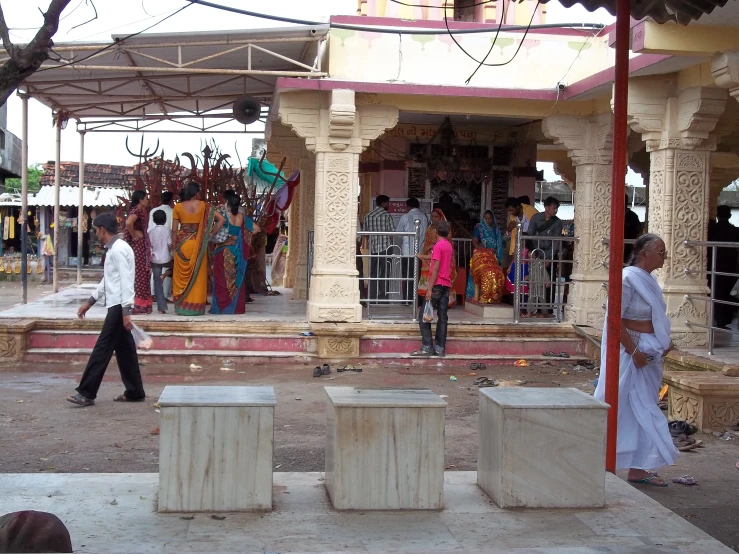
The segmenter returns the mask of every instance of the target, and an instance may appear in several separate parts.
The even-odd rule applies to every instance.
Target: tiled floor
[[[202,321],[259,321],[282,322],[306,322],[306,301],[292,299],[292,289],[276,288],[280,295],[267,297],[254,295],[254,303],[247,304],[245,315],[207,315],[195,317],[185,317],[174,314],[174,307],[170,305],[168,314],[161,315],[157,313],[137,317],[149,320]],[[0,313],[0,318],[61,319],[74,319],[78,308],[90,295],[96,285],[90,284],[68,286],[57,293],[44,296],[25,305],[18,304]],[[364,319],[374,321],[405,322],[412,321],[412,306],[372,306],[364,309]],[[512,325],[513,310],[510,319],[485,319],[466,312],[462,306],[456,306],[449,311],[449,323]],[[95,305],[87,314],[88,319],[103,319],[105,315],[105,307]],[[550,324],[554,320],[540,319],[526,319],[526,324]]]
[[[274,511],[266,514],[225,514],[224,520],[214,520],[209,512],[184,520],[181,514],[158,515],[155,510],[158,482],[158,474],[0,474],[0,514],[28,508],[57,514],[69,529],[75,552],[113,553],[252,552],[404,552],[408,553],[573,554],[721,554],[734,552],[615,476],[607,475],[607,507],[599,510],[500,510],[476,485],[476,472],[447,472],[445,476],[445,509],[438,512],[336,512],[331,508],[320,473],[274,473]]]

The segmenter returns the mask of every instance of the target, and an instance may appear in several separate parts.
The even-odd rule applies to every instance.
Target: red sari
[[[150,314],[152,310],[151,275],[151,245],[148,233],[148,215],[145,209],[139,205],[130,210],[129,217],[135,214],[134,230],[143,233],[143,239],[135,240],[126,227],[124,234],[124,239],[131,247],[135,256],[134,306],[131,314]]]

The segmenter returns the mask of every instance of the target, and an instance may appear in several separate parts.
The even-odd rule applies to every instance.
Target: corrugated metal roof
[[[83,192],[83,203],[85,207],[118,206],[120,197],[128,198],[130,193],[127,189],[107,187],[98,187],[92,188],[86,187]],[[54,190],[54,186],[42,186],[37,194],[28,197],[28,204],[34,206],[55,206]],[[78,197],[79,191],[78,187],[64,186],[60,186],[60,206],[68,207],[71,206],[78,206]]]
[[[717,7],[723,7],[728,0],[631,0],[631,17],[638,20],[649,17],[659,23],[674,21],[685,26],[692,21],[699,19],[702,15],[711,13]],[[580,4],[588,10],[592,12],[600,8],[604,8],[614,16],[616,12],[616,0],[558,0],[562,5],[568,8],[576,4]],[[539,0],[544,4],[550,0]]]

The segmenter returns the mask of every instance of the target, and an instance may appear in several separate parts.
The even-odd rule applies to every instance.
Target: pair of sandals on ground
[[[84,407],[93,406],[96,400],[85,397],[78,393],[67,397],[67,401],[79,406]],[[139,399],[130,399],[123,394],[117,396],[112,400],[115,402],[143,402],[147,397],[143,397]]]

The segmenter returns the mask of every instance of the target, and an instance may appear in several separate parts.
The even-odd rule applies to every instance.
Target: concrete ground
[[[112,403],[112,397],[122,391],[117,373],[111,371],[103,384],[95,407],[82,409],[63,401],[73,391],[81,369],[55,366],[52,362],[42,368],[22,366],[0,373],[0,473],[63,474],[74,473],[156,473],[158,469],[158,414],[154,404],[165,385],[174,383],[271,385],[275,387],[278,399],[275,424],[275,472],[319,472],[323,470],[325,438],[325,385],[340,385],[407,387],[428,387],[448,401],[446,432],[446,467],[448,472],[476,470],[478,393],[468,368],[459,366],[453,370],[458,381],[451,381],[449,371],[417,374],[418,369],[390,368],[366,366],[363,372],[334,373],[320,379],[312,377],[312,365],[290,364],[280,361],[268,366],[253,366],[244,372],[223,372],[217,367],[205,367],[194,372],[187,367],[179,368],[148,366],[143,369],[147,393],[151,400],[140,404]],[[686,474],[692,475],[700,484],[693,487],[671,484],[668,488],[640,487],[642,491],[673,512],[725,544],[739,551],[739,515],[736,492],[739,488],[739,470],[735,465],[739,458],[738,437],[726,442],[710,435],[700,435],[705,447],[683,455],[676,466],[665,468],[662,473],[668,480]],[[511,386],[524,381],[524,386],[574,386],[591,393],[595,370],[573,368],[573,362],[559,361],[523,368],[499,367],[480,372]],[[0,493],[0,513],[15,509],[5,502]],[[663,552],[659,550],[627,550],[631,552]],[[477,522],[479,516],[469,516]]]
[[[0,504],[2,511],[28,508],[57,513],[70,530],[75,553],[171,553],[200,552],[238,553],[315,552],[369,552],[421,554],[481,553],[498,554],[726,554],[733,552],[695,527],[611,474],[606,479],[607,507],[595,510],[500,510],[476,485],[476,472],[446,471],[444,493],[445,507],[442,511],[362,512],[338,512],[331,509],[321,473],[274,473],[273,512],[250,514],[157,514],[155,509],[159,475],[152,473],[94,474],[0,475]]]

